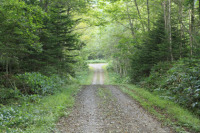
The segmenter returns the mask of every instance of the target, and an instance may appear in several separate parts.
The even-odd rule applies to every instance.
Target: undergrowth
[[[24,100],[21,104],[17,103],[17,102],[12,105],[8,106],[2,106],[0,110],[0,123],[1,127],[0,132],[36,132],[34,133],[43,132],[49,132],[54,129],[52,128],[56,125],[54,125],[58,119],[60,117],[69,113],[68,111],[67,113],[66,107],[72,107],[74,103],[74,99],[72,95],[76,93],[80,87],[79,85],[73,85],[67,86],[67,85],[62,87],[61,91],[56,93],[56,94],[48,96],[41,98],[43,97],[34,96],[37,100],[33,102],[31,102],[28,100]]]
[[[117,73],[112,70],[109,70],[107,69],[107,65],[106,65],[104,66],[103,66],[105,78],[105,83],[103,84],[110,84],[114,85],[121,84],[129,83],[130,82],[130,78],[128,76],[124,77],[121,76]]]
[[[46,95],[40,95],[36,93],[35,94],[27,95],[22,95],[20,94],[14,102],[14,98],[10,103],[5,105],[1,104],[0,105],[0,132],[5,133],[3,132],[7,132],[11,133],[14,132],[21,133],[19,132],[28,133],[38,133],[42,132],[43,133],[47,133],[56,131],[55,126],[57,122],[60,117],[68,115],[70,112],[70,108],[73,107],[74,103],[74,97],[75,95],[81,87],[82,84],[90,84],[91,80],[88,76],[91,77],[93,73],[88,71],[82,71],[78,73],[76,78],[70,77],[67,80],[71,82],[66,82],[59,87],[58,91],[56,91],[52,94],[50,93],[46,93]],[[38,84],[41,82],[37,82]]]
[[[198,115],[200,115],[200,68],[200,60],[198,59],[186,59],[188,58],[178,61],[173,63],[173,64],[169,62],[161,62],[154,66],[151,71],[150,75],[141,82],[140,81],[140,86],[144,88],[146,88],[150,91],[156,93],[156,94],[161,96],[165,99],[176,102],[177,103],[182,106],[187,108]]]

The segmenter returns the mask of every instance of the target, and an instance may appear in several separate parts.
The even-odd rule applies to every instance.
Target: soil
[[[72,111],[68,117],[61,118],[57,125],[58,132],[65,133],[169,133],[174,132],[168,128],[161,125],[163,124],[153,118],[149,113],[139,106],[137,102],[136,102],[125,94],[120,91],[117,86],[109,85],[103,85],[104,81],[104,72],[102,68],[103,64],[92,64],[91,66],[95,69],[92,85],[83,86],[83,88],[77,96],[75,105]],[[99,90],[103,92],[101,96],[99,93]]]

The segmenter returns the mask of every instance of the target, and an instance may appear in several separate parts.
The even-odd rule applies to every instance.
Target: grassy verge
[[[167,100],[162,99],[158,96],[152,94],[144,89],[136,87],[135,85],[131,85],[125,84],[127,85],[121,85],[120,87],[122,91],[130,96],[135,100],[140,103],[140,105],[150,112],[152,114],[155,116],[166,125],[168,125],[173,128],[176,132],[182,132],[180,133],[187,132],[200,132],[200,121],[197,117],[187,110],[172,102]]]
[[[113,72],[107,72],[109,73],[105,75],[107,80],[106,84],[112,84],[119,85],[120,89],[125,93],[138,102],[144,109],[148,110],[148,112],[154,115],[158,120],[162,121],[163,124],[173,128],[176,132],[185,133],[187,132],[198,133],[200,132],[200,119],[195,115],[186,109],[181,107],[177,104],[171,101],[167,100],[164,99],[144,89],[131,84],[121,84],[118,80],[117,82],[118,76],[118,75]]]
[[[47,133],[55,131],[55,126],[60,117],[65,116],[66,116],[70,113],[70,109],[73,107],[75,100],[74,96],[75,96],[81,87],[81,84],[90,84],[91,80],[87,77],[92,77],[92,71],[89,72],[91,73],[85,72],[81,72],[77,78],[79,80],[73,81],[70,85],[68,84],[64,85],[59,91],[52,95],[50,95],[43,97],[36,96],[34,97],[30,100],[23,100],[19,103],[21,104],[15,103],[11,104],[13,105],[1,106],[0,111],[0,132],[4,133],[5,132],[30,133]],[[74,80],[76,79],[71,79]]]
[[[89,64],[100,63],[107,63],[107,61],[106,60],[102,60],[96,59],[98,60],[89,60],[85,62]]]
[[[81,71],[77,72],[77,74],[78,76],[77,75],[78,84],[85,85],[90,85],[92,81],[94,73],[94,69],[93,68],[89,66],[89,69],[84,71]]]
[[[102,67],[104,71],[104,84],[108,85],[110,82],[109,76],[110,77],[108,72],[107,69],[107,64],[103,66]]]
[[[108,65],[104,65],[103,67],[104,71],[104,77],[105,75],[104,79],[105,78],[104,84],[108,85],[109,84],[114,85],[118,85],[128,83],[130,79],[128,78],[130,77],[122,77],[118,74],[113,71],[108,71],[107,69]]]
[[[63,87],[60,92],[57,92],[56,94],[37,99],[37,102],[32,102],[34,103],[28,102],[23,102],[23,104],[22,105],[18,105],[4,106],[4,107],[0,109],[3,110],[1,116],[2,118],[1,125],[3,125],[0,130],[0,132],[25,132],[30,133],[28,132],[34,133],[43,132],[41,133],[49,132],[53,129],[55,124],[59,117],[60,117],[69,113],[67,109],[65,108],[71,108],[72,107],[74,103],[74,99],[73,95],[75,95],[80,88],[80,85],[71,85],[67,87]]]

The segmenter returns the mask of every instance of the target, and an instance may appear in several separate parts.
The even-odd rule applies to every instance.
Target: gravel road
[[[155,119],[146,111],[138,105],[138,103],[133,100],[119,90],[117,86],[109,85],[103,85],[104,81],[104,72],[102,68],[103,64],[93,64],[89,66],[94,67],[94,75],[92,85],[83,86],[83,88],[77,96],[75,106],[69,116],[61,118],[57,125],[58,132],[65,133],[172,133],[173,131],[166,127],[163,127],[161,123]]]

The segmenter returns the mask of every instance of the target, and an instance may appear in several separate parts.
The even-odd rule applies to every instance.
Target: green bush
[[[29,73],[21,74],[17,75],[18,82],[17,86],[23,93],[28,94],[38,94],[43,95],[48,94],[52,94],[62,85],[63,81],[58,76],[54,75],[50,77],[48,77],[39,73],[33,72],[34,73]]]
[[[60,87],[68,81],[65,79],[70,79],[70,77],[68,76],[61,77],[57,75],[53,75],[49,77],[46,76],[39,73],[33,72],[35,73],[29,73],[19,74],[15,76],[13,75],[9,78],[6,79],[6,83],[7,82],[10,84],[0,86],[0,104],[6,104],[12,102],[12,100],[17,100],[21,99],[24,100],[33,98],[33,99],[29,101],[34,101],[34,96],[40,95],[44,96],[45,95],[56,93],[55,92],[60,90]]]
[[[194,59],[185,59],[176,63],[168,72],[167,80],[165,82],[162,87],[168,90],[174,95],[175,95],[176,102],[189,108],[193,110],[197,111],[198,114],[200,114],[200,60]]]
[[[153,91],[165,99],[172,100],[181,105],[190,109],[198,114],[200,114],[200,66],[200,60],[198,59],[190,59],[186,58],[179,61],[173,63],[167,62],[161,62],[156,65],[152,68],[149,76],[139,83],[141,87],[147,88],[148,90]]]
[[[0,104],[5,103],[7,103],[9,100],[10,99],[18,98],[20,94],[20,91],[16,89],[8,88],[6,88],[2,86],[0,88]]]
[[[23,123],[23,127],[25,127],[29,125],[30,123],[29,119],[31,118],[29,117],[33,117],[33,116],[27,113],[24,113],[23,110],[18,110],[17,108],[9,107],[11,108],[4,109],[4,108],[0,110],[1,115],[0,116],[0,125],[3,125],[7,127],[20,126],[18,127],[22,126],[22,122]]]
[[[144,81],[140,82],[140,86],[147,88],[151,91],[152,91],[157,88],[160,88],[164,81],[167,75],[167,72],[172,66],[170,62],[160,62],[154,66],[151,70],[149,77],[145,78]]]

